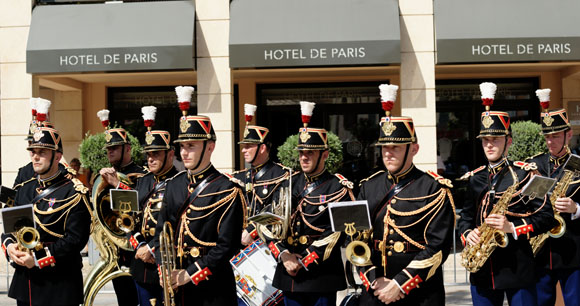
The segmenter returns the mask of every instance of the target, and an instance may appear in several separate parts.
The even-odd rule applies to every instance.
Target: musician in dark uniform
[[[477,272],[470,274],[472,300],[475,305],[503,305],[504,294],[511,305],[535,305],[537,301],[534,278],[534,259],[529,239],[550,229],[554,224],[553,213],[548,198],[531,198],[520,194],[522,189],[531,178],[534,166],[523,162],[509,162],[506,157],[509,147],[512,143],[509,114],[505,112],[489,111],[495,91],[495,84],[485,83],[481,85],[483,102],[487,110],[482,113],[480,133],[478,137],[482,140],[482,145],[488,164],[466,174],[462,179],[470,179],[465,203],[457,226],[463,244],[477,245],[482,234],[478,228],[485,222],[489,228],[496,229],[504,232],[508,243],[504,248],[497,247]],[[507,197],[508,205],[505,215],[497,213],[490,213],[502,197]],[[503,196],[504,192],[514,184],[516,190],[511,196]],[[485,257],[484,249],[478,251]]]
[[[147,170],[133,162],[131,154],[131,145],[126,131],[122,128],[116,128],[112,129],[108,128],[109,124],[108,115],[108,110],[105,110],[107,116],[104,118],[101,110],[98,114],[105,129],[105,134],[107,157],[112,167],[100,169],[99,173],[104,181],[115,188],[131,189],[135,187],[136,180],[145,174]],[[137,292],[134,281],[128,276],[123,276],[112,279],[112,281],[119,305],[139,305]],[[119,252],[119,265],[130,267],[135,256],[134,252],[130,252],[122,249]],[[117,173],[121,173],[126,175],[130,179],[132,184],[127,185],[119,180]]]
[[[184,115],[181,119],[178,138],[175,142],[179,144],[181,157],[187,169],[168,180],[162,208],[156,229],[157,236],[163,231],[163,224],[169,221],[174,233],[173,242],[176,248],[176,268],[173,272],[171,281],[177,288],[175,299],[176,305],[220,305],[229,306],[237,304],[236,290],[233,271],[229,261],[238,250],[244,221],[245,203],[240,181],[221,173],[211,164],[211,157],[215,147],[216,136],[209,117],[205,116],[188,116]],[[161,264],[160,247],[156,247],[157,264]],[[181,109],[187,115],[187,109]]]
[[[58,165],[63,153],[62,141],[58,131],[52,128],[38,127],[28,148],[36,176],[31,178],[20,184],[15,201],[16,206],[32,203],[40,242],[31,252],[18,251],[16,237],[12,234],[2,234],[2,246],[15,270],[8,296],[17,300],[17,305],[80,305],[83,301],[83,284],[81,251],[89,239],[91,218],[90,207],[86,197],[87,189],[79,180],[66,178],[67,173],[60,170]]]
[[[254,125],[248,125],[254,115],[256,106],[247,104],[246,103],[245,108],[246,125],[243,139],[239,142],[245,162],[250,165],[250,168],[232,173],[235,177],[244,183],[245,189],[245,197],[249,211],[248,216],[252,216],[264,210],[273,200],[278,198],[279,188],[288,180],[290,173],[289,168],[274,162],[270,158],[270,151],[272,145],[268,128]],[[256,227],[253,223],[249,223],[242,233],[242,245],[246,246],[250,244],[259,236]]]
[[[160,211],[165,192],[166,180],[174,176],[178,172],[173,165],[174,150],[171,144],[170,132],[162,130],[150,130],[154,124],[156,108],[152,106],[145,106],[143,112],[146,126],[148,130],[145,134],[145,140],[144,151],[147,155],[148,173],[138,179],[135,186],[139,196],[140,218],[134,229],[129,235],[129,241],[135,252],[135,258],[132,262],[130,271],[136,286],[140,306],[151,306],[150,299],[155,299],[160,304],[163,300],[163,291],[159,284],[158,270],[155,262],[154,251],[155,243],[154,238],[158,215]],[[119,188],[130,189],[126,185],[121,183]]]
[[[367,305],[445,305],[442,267],[449,253],[453,237],[455,215],[450,182],[432,171],[423,172],[413,164],[413,160],[419,149],[412,118],[408,117],[391,117],[389,107],[386,116],[381,119],[379,141],[375,144],[381,148],[381,155],[385,170],[379,170],[361,182],[358,199],[368,201],[374,237],[367,242],[371,251],[371,265],[362,268],[359,274],[364,286],[360,304]],[[398,86],[389,84],[388,90],[396,91]]]
[[[536,256],[537,271],[539,280],[536,284],[538,299],[538,305],[554,305],[556,300],[556,283],[560,282],[564,300],[566,305],[573,305],[580,302],[580,219],[580,210],[579,206],[580,198],[578,177],[573,176],[565,197],[561,197],[553,204],[555,209],[565,221],[565,233],[559,238],[548,238]],[[570,156],[570,150],[568,145],[572,136],[572,132],[565,109],[560,109],[548,111],[549,103],[549,89],[537,90],[543,109],[541,117],[542,134],[544,135],[549,152],[535,156],[527,161],[537,165],[537,170],[541,175],[558,179],[562,174],[563,166]]]
[[[355,200],[352,191],[352,183],[339,174],[332,175],[326,170],[325,163],[329,155],[329,149],[326,129],[307,127],[315,103],[301,102],[304,127],[300,129],[297,150],[299,150],[299,160],[302,173],[292,177],[292,199],[293,211],[289,224],[290,228],[288,237],[279,241],[270,241],[269,247],[273,255],[278,262],[273,282],[274,287],[283,291],[285,305],[289,306],[300,305],[336,305],[336,292],[346,288],[346,283],[340,248],[344,240],[344,235],[339,232],[332,232],[328,208],[329,203]]]

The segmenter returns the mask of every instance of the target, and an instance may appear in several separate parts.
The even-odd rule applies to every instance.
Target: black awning
[[[436,0],[434,4],[434,16],[436,28],[437,46],[437,63],[493,62],[514,62],[523,61],[580,60],[580,20],[577,15],[580,10],[580,0],[560,0],[556,1],[534,0],[485,0]]]
[[[252,67],[272,67],[393,64],[400,63],[400,35],[398,2],[394,0],[234,0],[230,5],[230,64],[231,68]]]
[[[37,6],[33,11],[27,47],[27,73],[48,73],[102,71],[126,71],[194,69],[195,46],[194,42],[195,12],[192,1],[168,1],[162,2],[111,3],[91,4]]]

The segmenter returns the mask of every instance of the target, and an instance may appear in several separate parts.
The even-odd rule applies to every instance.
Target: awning
[[[434,16],[436,28],[437,46],[437,63],[496,62],[570,60],[580,60],[580,20],[577,15],[580,10],[580,0],[560,0],[556,1],[534,0],[485,0],[436,0],[434,4]]]
[[[307,66],[392,64],[400,63],[400,35],[398,1],[393,0],[235,0],[230,3],[230,64],[231,68],[250,67],[284,67]]]
[[[27,73],[48,73],[102,71],[125,71],[158,70],[193,69],[195,50],[194,40],[195,12],[192,1],[168,1],[162,2],[111,3],[97,4],[57,5],[37,6],[33,11],[27,47]]]

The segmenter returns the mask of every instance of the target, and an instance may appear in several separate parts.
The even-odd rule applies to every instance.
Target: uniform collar
[[[498,163],[494,165],[488,164],[488,169],[489,173],[495,175],[501,171],[501,170],[507,166],[507,163],[505,159],[503,158],[502,158],[499,163]]]
[[[122,173],[126,173],[125,172],[124,170],[128,169],[133,163],[133,160],[130,161],[130,162],[126,164],[121,166],[120,168],[120,172]]]
[[[191,170],[188,170],[188,177],[191,183],[196,183],[205,178],[215,170],[215,169],[211,163],[206,167],[206,168],[196,173],[191,173]]]
[[[253,165],[251,168],[251,170],[255,172],[257,172],[261,170],[264,166],[270,162],[269,158],[267,161],[259,165],[254,167]]]
[[[59,169],[53,176],[43,179],[42,179],[38,176],[37,175],[37,180],[39,184],[42,188],[45,188],[54,184],[56,179],[60,176],[61,172]]]
[[[402,180],[410,176],[413,171],[415,168],[414,164],[410,164],[412,165],[406,170],[395,174],[390,173],[387,169],[387,178],[394,183],[398,183]]]
[[[552,157],[554,156],[550,155],[550,163],[552,163],[553,164],[555,168],[562,166],[567,160],[570,154],[568,150],[563,156],[559,157]]]
[[[167,179],[169,175],[168,174],[170,173],[175,169],[173,165],[172,167],[168,167],[170,168],[166,171],[160,174],[154,174],[155,180],[157,182],[163,181]]]
[[[310,176],[305,173],[304,174],[305,179],[307,183],[311,183],[315,182],[320,179],[327,173],[327,169],[325,168],[318,174]]]

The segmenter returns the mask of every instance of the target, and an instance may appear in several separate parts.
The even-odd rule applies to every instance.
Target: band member
[[[353,200],[352,183],[339,174],[332,175],[326,170],[325,163],[329,155],[329,149],[326,129],[307,127],[315,104],[310,102],[300,102],[304,127],[299,130],[299,138],[297,148],[299,152],[299,162],[303,173],[292,177],[292,199],[293,211],[290,222],[289,237],[280,241],[273,241],[268,244],[273,256],[278,262],[273,282],[273,286],[283,291],[285,304],[289,306],[298,305],[336,305],[336,292],[346,288],[346,283],[340,250],[344,235],[339,232],[332,232],[327,204],[334,202]]]
[[[48,121],[48,111],[52,101],[40,98],[30,98],[30,101],[32,113],[32,119],[30,123],[27,136],[25,140],[30,144],[33,140],[33,135],[36,131],[37,127],[46,127],[53,128],[53,124]],[[36,175],[33,168],[32,161],[19,169],[13,185],[14,187]],[[64,164],[58,163],[59,169],[62,173],[71,172],[71,174],[77,174]]]
[[[80,305],[83,301],[83,284],[81,251],[85,246],[89,238],[91,217],[89,204],[86,197],[87,189],[79,180],[66,178],[66,173],[60,170],[58,165],[63,153],[62,141],[59,132],[52,128],[38,127],[28,148],[36,175],[21,184],[16,195],[15,206],[33,203],[35,220],[39,236],[40,245],[29,251],[20,251],[14,234],[2,234],[2,244],[4,251],[15,269],[8,296],[17,300],[17,305]]]
[[[553,204],[555,209],[565,221],[565,231],[561,237],[557,238],[548,237],[546,241],[536,257],[536,263],[539,280],[536,285],[538,300],[538,305],[554,305],[556,300],[556,283],[560,282],[564,300],[566,305],[573,305],[580,300],[580,222],[578,218],[580,214],[579,204],[580,198],[578,191],[580,184],[578,184],[577,177],[571,177],[577,179],[568,186],[566,196],[558,198]],[[559,178],[563,171],[563,166],[570,155],[569,144],[572,134],[566,111],[562,109],[548,111],[550,99],[550,89],[536,90],[543,110],[541,123],[542,127],[542,133],[545,138],[549,153],[537,155],[528,161],[536,164],[540,174],[548,177]]]
[[[511,305],[536,305],[536,298],[533,254],[528,239],[548,230],[553,226],[553,214],[549,201],[545,198],[531,198],[521,195],[521,190],[533,175],[527,170],[536,168],[532,165],[521,162],[512,163],[506,159],[508,149],[512,142],[509,113],[488,110],[493,103],[496,86],[492,83],[481,83],[481,88],[483,104],[486,108],[481,117],[480,139],[488,164],[466,174],[463,179],[469,178],[468,194],[458,224],[458,231],[463,244],[477,245],[484,234],[477,229],[485,222],[489,228],[504,232],[507,246],[496,248],[478,271],[470,274],[472,300],[475,305],[503,305],[504,294]],[[495,206],[506,204],[505,214],[491,213]],[[482,248],[476,253],[484,259],[487,255],[487,250]],[[509,195],[503,195],[510,186],[515,186],[516,191]],[[501,203],[502,197],[509,203]]]
[[[150,300],[154,299],[160,303],[163,299],[163,292],[160,286],[157,267],[154,256],[155,243],[154,239],[158,216],[165,192],[166,180],[176,175],[177,171],[173,165],[174,150],[172,146],[169,132],[161,130],[151,130],[154,124],[156,108],[152,106],[147,106],[142,108],[145,125],[148,130],[145,134],[145,140],[144,151],[147,155],[148,168],[149,172],[137,180],[135,188],[138,192],[141,215],[140,221],[129,235],[129,240],[136,253],[135,258],[132,262],[130,271],[136,286],[140,306],[151,305]],[[130,189],[121,182],[120,187],[126,189]]]
[[[185,116],[181,117],[179,134],[176,141],[180,146],[180,153],[187,170],[179,173],[168,181],[156,230],[157,235],[162,232],[164,223],[169,221],[174,233],[174,243],[176,250],[176,268],[171,276],[171,282],[177,289],[175,299],[176,305],[236,305],[237,301],[234,274],[229,261],[238,250],[244,220],[245,204],[241,183],[237,180],[221,173],[210,163],[215,147],[216,136],[209,116],[187,116],[193,87],[180,87],[176,88],[180,108]],[[161,264],[158,246],[156,252],[157,263]]]
[[[99,173],[104,181],[114,188],[123,188],[125,189],[134,188],[137,179],[147,172],[132,160],[131,151],[131,145],[126,131],[122,128],[109,129],[109,110],[102,110],[96,113],[105,129],[105,134],[107,157],[112,167],[100,169]],[[137,291],[134,282],[130,276],[123,276],[112,279],[112,281],[119,305],[139,305]],[[134,256],[134,252],[119,250],[119,266],[131,267]],[[132,184],[126,184],[121,182],[117,174],[118,172],[126,175],[131,180]]]
[[[270,152],[272,144],[270,140],[269,129],[264,127],[249,124],[255,115],[256,105],[245,104],[245,110],[246,126],[243,139],[239,142],[245,162],[250,165],[250,168],[233,173],[234,177],[243,182],[245,186],[245,197],[249,211],[248,216],[252,216],[262,211],[276,198],[280,187],[289,177],[289,169],[281,165],[270,160]],[[242,245],[249,245],[259,236],[254,223],[249,223],[242,233]]]
[[[390,112],[395,101],[398,85],[380,85],[383,108],[387,115],[380,120],[380,136],[376,145],[381,148],[381,155],[385,170],[379,170],[361,182],[361,187],[358,199],[367,200],[373,229],[373,238],[369,242],[372,265],[363,268],[360,274],[365,289],[361,297],[361,305],[380,305],[394,303],[393,305],[445,305],[445,293],[443,283],[442,264],[448,256],[452,241],[454,226],[454,205],[450,190],[451,182],[432,171],[423,172],[415,167],[413,160],[419,149],[412,118],[408,117],[391,117]]]

